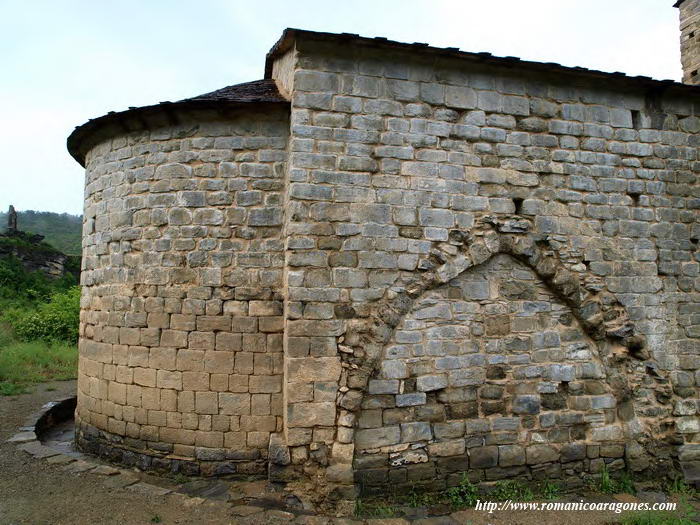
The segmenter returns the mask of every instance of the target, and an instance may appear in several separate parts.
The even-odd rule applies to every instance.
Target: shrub
[[[16,257],[10,256],[0,258],[0,297],[4,303],[8,302],[25,306],[29,304],[48,300],[51,295],[59,291],[63,291],[77,284],[77,279],[75,275],[69,273],[59,279],[50,279],[43,273],[38,271],[32,272],[27,271]]]
[[[76,286],[67,291],[53,294],[48,303],[43,303],[33,312],[18,313],[10,314],[11,317],[16,317],[11,322],[18,338],[24,341],[38,340],[49,341],[61,341],[76,344],[78,340],[78,336],[80,305],[80,288]]]

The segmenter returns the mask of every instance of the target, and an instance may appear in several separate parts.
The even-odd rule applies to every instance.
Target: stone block
[[[374,449],[397,444],[401,441],[401,432],[400,428],[397,424],[396,426],[383,427],[374,429],[360,429],[355,431],[355,446],[360,450]]]
[[[381,364],[381,372],[383,377],[387,379],[402,379],[408,377],[408,369],[404,361],[398,360],[384,360]]]
[[[321,403],[298,403],[289,405],[287,409],[287,421],[289,426],[306,428],[318,426],[335,426],[336,410],[335,402],[323,402]]]
[[[220,392],[218,395],[218,399],[219,413],[226,415],[247,415],[251,413],[251,398],[250,394],[244,393],[236,393]]]
[[[446,375],[426,375],[424,376],[420,376],[416,379],[416,383],[418,391],[423,392],[433,391],[442,389],[447,387],[448,383]]]
[[[559,452],[553,447],[549,445],[532,445],[526,448],[526,457],[528,465],[534,465],[556,461],[558,461],[560,456]]]
[[[426,394],[421,392],[422,393],[414,393],[400,394],[396,395],[396,407],[402,407],[424,405],[426,402]]]
[[[400,384],[398,380],[379,380],[373,379],[369,381],[368,390],[369,394],[399,394],[399,384]]]
[[[470,468],[475,469],[495,467],[498,463],[498,456],[499,450],[497,446],[485,446],[481,447],[469,448],[469,458]]]
[[[538,414],[540,410],[540,397],[537,395],[516,395],[513,400],[512,409],[514,414]]]
[[[591,439],[594,441],[621,441],[623,438],[623,433],[621,428],[617,426],[611,425],[606,425],[608,426],[594,427],[591,430]]]
[[[199,414],[219,414],[218,394],[215,392],[195,392],[195,412]]]
[[[561,460],[564,464],[566,462],[577,461],[582,460],[586,458],[586,443],[565,443],[562,447],[560,452],[561,454]]]
[[[445,457],[460,456],[465,453],[465,443],[464,439],[454,439],[456,440],[445,441],[434,443],[430,443],[428,446],[428,454],[432,457]]]
[[[401,441],[404,443],[409,443],[419,441],[429,441],[432,437],[432,431],[429,423],[419,422],[412,422],[410,423],[403,423],[400,425],[401,431]]]
[[[449,107],[464,109],[468,109],[476,107],[477,101],[477,92],[469,87],[449,85],[445,87],[445,105]]]
[[[340,358],[336,357],[316,357],[312,358],[291,358],[287,360],[288,381],[291,383],[302,383],[312,381],[336,381],[340,378],[341,368]]]
[[[507,467],[523,465],[526,463],[526,457],[525,450],[522,446],[516,445],[502,445],[498,447],[499,455],[498,465],[502,467]]]

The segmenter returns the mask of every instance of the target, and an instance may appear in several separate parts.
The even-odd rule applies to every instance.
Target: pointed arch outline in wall
[[[339,338],[339,347],[346,371],[343,377],[337,403],[339,407],[338,432],[343,427],[353,427],[370,379],[380,364],[383,348],[389,341],[394,330],[411,310],[415,301],[425,293],[445,284],[470,269],[485,263],[497,254],[507,254],[532,269],[545,285],[568,306],[587,335],[597,342],[608,341],[626,348],[630,354],[641,359],[646,358],[644,337],[637,334],[625,308],[592,274],[574,271],[559,259],[557,252],[548,246],[547,240],[529,233],[530,223],[523,219],[499,222],[487,217],[482,225],[467,232],[452,230],[448,241],[431,252],[432,268],[414,272],[408,280],[387,290],[384,297],[373,304],[370,314],[366,317],[349,320],[344,335]],[[354,448],[352,444],[337,438],[335,446],[344,451],[343,458],[336,458],[336,463],[350,463],[353,453],[348,454],[346,447]]]

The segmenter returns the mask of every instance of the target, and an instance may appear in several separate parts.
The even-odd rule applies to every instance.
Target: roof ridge
[[[193,97],[180,100],[177,102],[184,102],[201,100],[218,101],[257,102],[286,102],[286,100],[280,93],[274,80],[270,79],[261,79],[255,81],[245,82],[224,87],[211,92],[206,93]]]
[[[443,48],[430,46],[423,43],[408,43],[390,40],[384,37],[365,37],[354,34],[321,32],[292,28],[287,28],[266,56],[265,77],[272,78],[272,66],[275,59],[289,50],[297,39],[304,38],[327,42],[352,43],[356,47],[379,48],[390,48],[395,50],[451,57],[477,63],[510,68],[517,67],[534,71],[577,76],[593,79],[604,79],[628,84],[636,84],[639,88],[666,89],[671,87],[700,94],[699,86],[684,84],[671,79],[662,80],[640,75],[632,76],[619,72],[609,72],[577,66],[566,66],[556,63],[527,60],[516,57],[501,57],[486,53],[464,51],[454,47]]]

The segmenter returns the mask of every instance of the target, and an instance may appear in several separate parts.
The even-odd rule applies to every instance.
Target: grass
[[[363,518],[391,518],[398,515],[398,510],[385,502],[379,501],[357,499],[355,506],[355,516]]]
[[[620,475],[619,479],[613,478],[607,468],[607,466],[603,466],[602,472],[599,480],[591,480],[590,484],[590,488],[603,494],[615,494],[626,493],[634,495],[637,491],[633,481],[629,473],[625,471]]]
[[[552,500],[558,498],[561,494],[561,487],[555,483],[547,479],[540,488],[539,493],[544,499],[548,500]]]
[[[470,482],[465,473],[457,486],[449,488],[445,492],[445,496],[447,500],[453,508],[458,508],[473,507],[477,502],[479,495],[478,488]]]
[[[499,481],[493,486],[493,490],[486,494],[481,495],[477,486],[469,481],[465,473],[457,485],[440,492],[431,492],[422,490],[418,487],[413,487],[406,493],[396,493],[383,496],[356,500],[355,516],[359,518],[389,518],[402,515],[399,507],[403,506],[416,507],[423,507],[442,503],[446,503],[455,510],[474,507],[481,496],[492,501],[532,501],[536,495],[550,499],[559,494],[559,486],[549,482],[545,483],[536,494],[524,483],[513,480]]]
[[[648,511],[650,512],[636,513],[626,517],[621,521],[622,525],[697,525],[697,521],[695,521],[689,517],[670,515],[666,512],[660,511]]]
[[[27,272],[19,261],[11,257],[0,259],[0,395],[15,395],[26,391],[28,386],[45,381],[73,379],[77,374],[78,351],[76,347],[78,338],[80,290],[72,276],[66,276],[62,279],[52,280],[39,272]]]
[[[699,522],[697,513],[695,513],[692,507],[684,501],[681,501],[679,505],[684,507],[680,514],[661,511],[650,511],[633,513],[626,516],[621,522],[622,525],[695,525]]]
[[[473,484],[464,473],[458,485],[439,492],[427,492],[416,486],[405,492],[396,492],[386,495],[357,500],[355,514],[358,518],[388,518],[402,515],[400,507],[425,507],[440,503],[448,504],[455,510],[474,507],[479,499],[494,501],[519,501],[554,500],[562,495],[562,486],[551,480],[545,480],[533,488],[529,485],[517,480],[505,480],[496,482],[491,489],[482,493],[477,485]],[[625,525],[687,525],[700,522],[693,520],[697,517],[690,506],[683,503],[690,497],[696,495],[696,491],[679,478],[665,485],[665,492],[679,496],[685,510],[680,513],[658,512],[649,511],[627,515],[621,523]],[[637,493],[636,488],[629,472],[622,472],[619,477],[614,478],[604,466],[599,479],[590,481],[590,489],[601,494]]]
[[[171,475],[170,478],[175,482],[179,484],[185,484],[193,480],[192,479],[192,478],[183,474],[178,472]]]
[[[76,377],[78,356],[77,347],[66,343],[47,343],[38,341],[20,342],[14,339],[10,330],[5,327],[0,327],[0,395],[15,395],[25,392],[28,385],[47,381],[72,379]]]
[[[683,478],[679,477],[669,482],[666,487],[666,491],[671,494],[683,497],[694,496],[696,495],[696,490],[691,486],[687,484]]]
[[[433,505],[439,502],[441,498],[439,493],[431,492],[422,490],[416,487],[412,487],[411,489],[405,497],[401,498],[401,502],[415,508]]]
[[[492,501],[530,501],[534,499],[534,494],[528,486],[515,480],[508,480],[504,481],[498,481],[495,485],[493,491],[488,494],[488,498]]]

